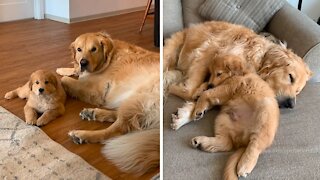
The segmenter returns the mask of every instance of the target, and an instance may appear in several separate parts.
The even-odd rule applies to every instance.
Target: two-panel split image
[[[107,1],[63,0],[59,1],[47,0],[0,1],[0,179],[34,180],[41,179],[74,180],[109,179],[174,180],[213,179],[217,180],[256,179],[320,179],[320,133],[319,129],[320,103],[320,23],[319,0],[285,0],[135,0]]]

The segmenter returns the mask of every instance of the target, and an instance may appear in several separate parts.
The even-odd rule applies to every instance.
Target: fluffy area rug
[[[28,125],[23,121],[2,107],[0,105],[0,179],[69,179],[94,179],[99,180],[110,179],[94,168],[78,156],[70,152],[60,145],[52,140],[38,127]]]

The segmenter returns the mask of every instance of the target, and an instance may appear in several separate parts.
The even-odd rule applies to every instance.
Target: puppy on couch
[[[236,179],[241,176],[246,177],[254,168],[261,153],[272,144],[278,126],[279,116],[279,110],[276,95],[271,87],[255,73],[248,72],[244,60],[236,56],[227,55],[225,60],[220,60],[224,57],[218,57],[219,60],[212,61],[209,68],[211,75],[209,82],[213,88],[203,92],[200,96],[196,104],[188,103],[185,107],[184,111],[190,114],[189,120],[197,120],[203,117],[204,113],[211,108],[218,105],[222,106],[220,112],[215,120],[215,137],[200,136],[193,138],[191,142],[192,146],[201,150],[209,152],[214,152],[229,151],[236,148],[236,152],[228,159],[224,174],[224,179]],[[188,118],[175,118],[172,123],[186,122]]]
[[[29,81],[23,86],[11,91],[6,93],[5,96],[6,99],[12,99],[18,97],[22,99],[27,99],[27,102],[24,108],[25,119],[27,124],[35,125],[40,126],[45,125],[56,118],[64,113],[65,109],[64,104],[66,99],[66,95],[64,90],[59,79],[51,72],[42,70],[38,70],[32,74]],[[38,118],[38,113],[43,115]]]

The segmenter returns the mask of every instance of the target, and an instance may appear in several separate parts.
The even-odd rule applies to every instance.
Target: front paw
[[[92,120],[96,120],[95,113],[94,109],[90,108],[84,108],[80,113],[79,115],[82,120],[88,120],[88,121]]]
[[[172,117],[172,124],[171,122],[170,127],[174,130],[178,130],[183,124],[181,123],[182,119],[178,116],[178,112],[175,112],[177,113],[171,115]]]
[[[4,98],[10,100],[8,99],[13,99],[15,96],[13,92],[14,91],[9,91],[11,92],[7,92],[4,97]]]
[[[202,108],[196,108],[194,111],[193,115],[193,119],[195,120],[199,120],[199,119],[203,118],[203,117],[205,113],[206,109]]]
[[[26,124],[31,125],[36,125],[37,123],[37,121],[35,120],[26,120]]]
[[[68,134],[71,138],[74,143],[77,144],[81,144],[86,143],[86,142],[82,136],[82,131],[80,130],[72,130],[74,131],[70,131]]]
[[[74,68],[57,68],[56,71],[56,73],[62,76],[71,76],[76,75],[75,70]]]

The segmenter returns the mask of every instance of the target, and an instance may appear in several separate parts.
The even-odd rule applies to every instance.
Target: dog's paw
[[[251,158],[246,157],[248,158],[243,159],[242,157],[237,166],[237,173],[238,177],[247,177],[247,175],[251,173],[255,166],[257,161],[258,160],[251,157]]]
[[[94,109],[90,108],[84,108],[80,113],[79,115],[81,119],[91,121],[91,120],[95,120],[96,118],[95,119],[95,114]]]
[[[171,115],[172,117],[172,123],[170,125],[173,130],[177,130],[182,126],[180,122],[181,122],[181,118],[179,118],[177,111],[176,113]]]
[[[74,68],[57,68],[56,71],[56,73],[62,76],[71,76],[76,75],[75,70]]]
[[[36,121],[28,120],[26,120],[26,124],[31,125],[36,125],[38,123]]]
[[[205,110],[201,108],[197,108],[194,110],[193,117],[194,115],[194,120],[198,120],[202,118],[203,118],[204,114],[205,114]]]
[[[11,91],[9,92],[7,92],[4,97],[4,98],[10,100],[8,99],[13,99],[15,96],[13,92]]]
[[[82,138],[81,137],[81,136],[79,132],[81,131],[75,130],[71,131],[67,134],[71,137],[71,138],[74,143],[77,144],[81,144],[86,143],[84,139]]]

